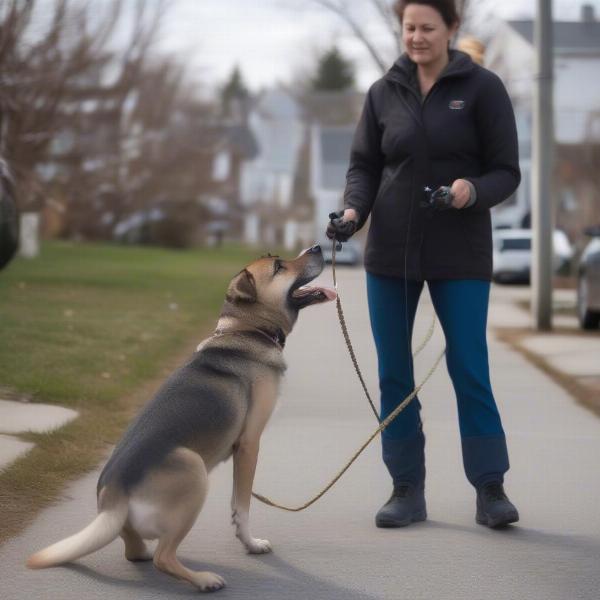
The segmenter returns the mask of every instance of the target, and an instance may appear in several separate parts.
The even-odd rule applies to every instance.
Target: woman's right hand
[[[334,212],[329,215],[330,221],[327,226],[326,235],[329,239],[335,239],[341,242],[346,242],[355,232],[357,228],[358,215],[355,209],[349,208],[342,211]]]

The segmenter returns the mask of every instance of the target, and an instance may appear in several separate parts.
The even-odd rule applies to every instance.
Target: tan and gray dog
[[[280,378],[285,369],[282,349],[301,309],[309,305],[335,299],[335,291],[306,285],[321,273],[324,263],[320,246],[314,246],[290,261],[270,256],[259,259],[240,272],[231,282],[215,333],[201,343],[190,362],[174,373],[141,412],[118,444],[100,476],[97,491],[99,513],[93,522],[77,534],[56,543],[30,557],[26,564],[31,568],[44,568],[71,561],[100,549],[119,536],[124,540],[127,560],[152,560],[158,569],[193,584],[203,591],[216,591],[225,585],[223,578],[211,572],[195,572],[185,567],[176,556],[177,548],[192,527],[203,504],[208,490],[208,474],[217,464],[233,455],[234,475],[232,501],[232,513],[237,535],[249,553],[265,553],[271,550],[269,541],[252,537],[249,528],[249,508],[261,434],[275,406]],[[143,540],[159,540],[153,557]]]

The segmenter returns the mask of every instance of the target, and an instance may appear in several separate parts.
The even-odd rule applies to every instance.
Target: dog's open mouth
[[[314,303],[330,301],[336,299],[337,295],[333,289],[322,287],[304,285],[292,291],[291,296],[294,299],[295,303],[303,307]]]

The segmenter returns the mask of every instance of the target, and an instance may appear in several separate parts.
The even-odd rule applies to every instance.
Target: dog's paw
[[[250,541],[244,544],[249,554],[263,554],[271,552],[272,548],[271,543],[267,540],[255,538],[251,538]]]
[[[194,574],[193,581],[194,585],[202,592],[214,592],[223,588],[226,584],[224,579],[220,576],[214,573],[207,571],[203,572],[198,572]]]
[[[147,549],[142,549],[144,550],[134,553],[130,553],[126,552],[125,555],[127,560],[131,562],[138,562],[149,561],[153,560],[154,555],[151,551]]]

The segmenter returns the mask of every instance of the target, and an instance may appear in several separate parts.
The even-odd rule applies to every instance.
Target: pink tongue
[[[297,289],[293,294],[295,298],[300,298],[320,292],[324,295],[327,301],[335,300],[337,296],[336,292],[332,289],[323,287],[309,286],[304,286]]]
[[[336,292],[332,289],[328,288],[325,288],[321,287],[323,288],[318,288],[326,297],[328,301],[334,300],[338,297],[337,296]]]

